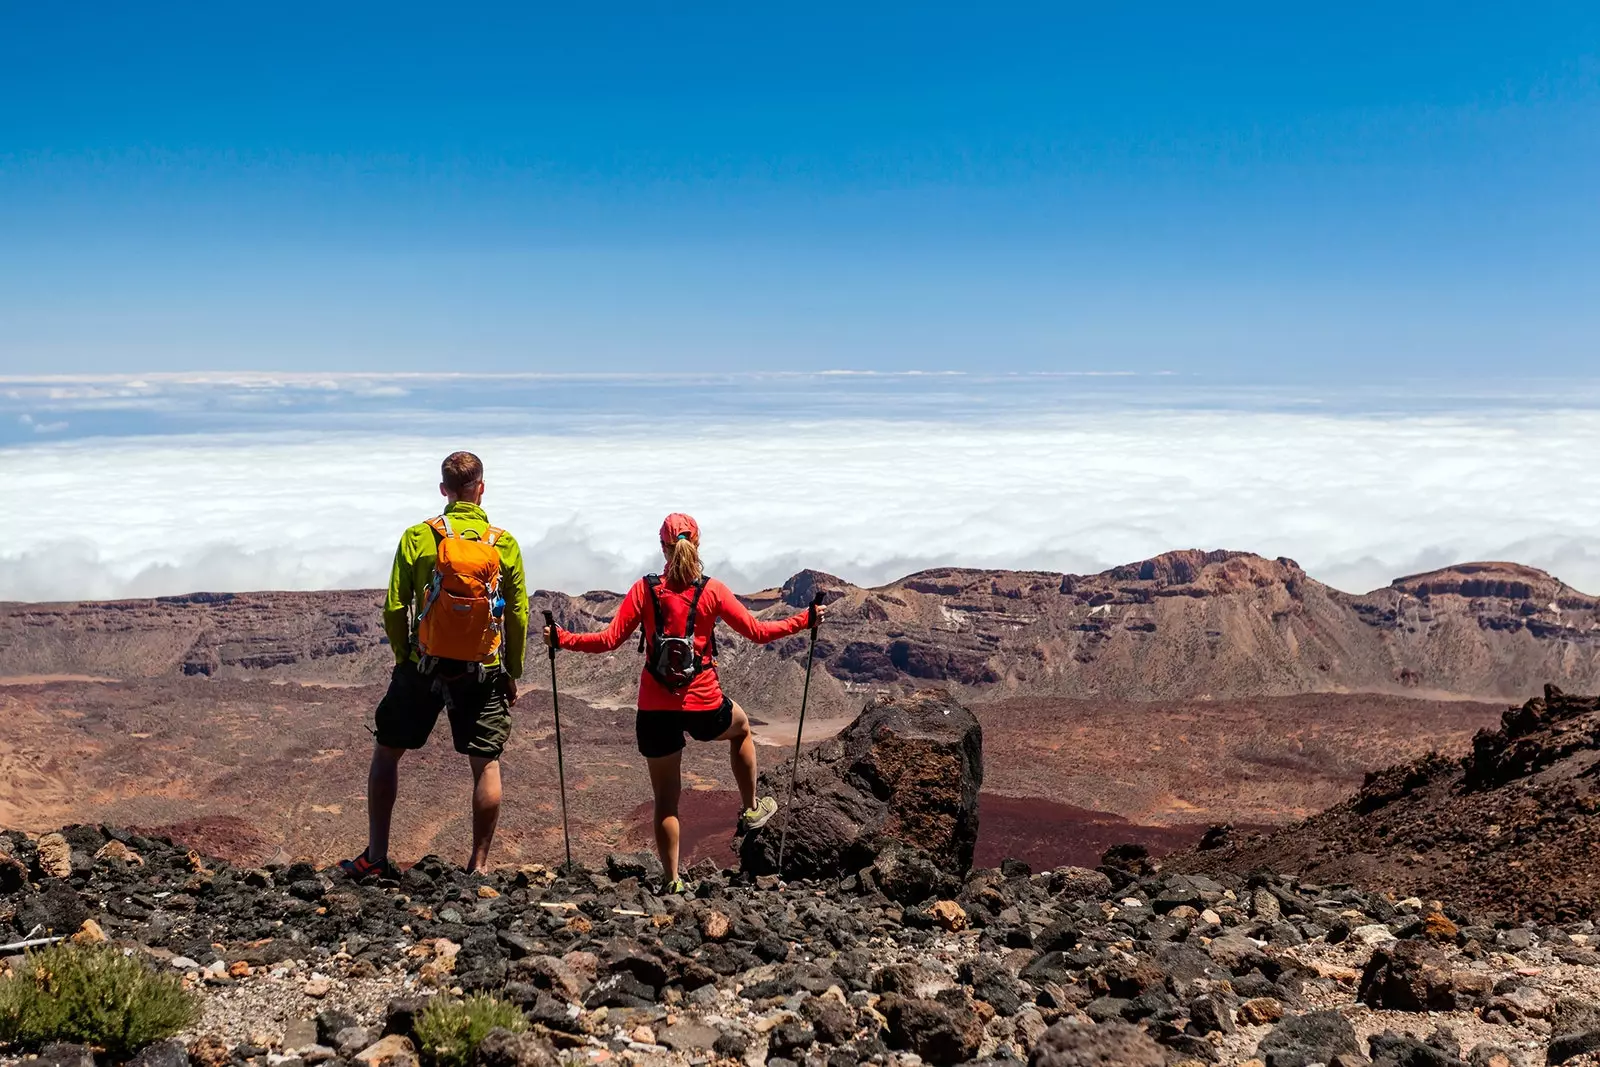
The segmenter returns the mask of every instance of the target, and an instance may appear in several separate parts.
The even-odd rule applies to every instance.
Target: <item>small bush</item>
[[[146,1045],[177,1034],[199,1016],[199,1001],[175,976],[156,974],[141,960],[108,946],[79,946],[61,944],[30,955],[16,973],[0,982],[0,1042],[31,1050],[56,1040],[103,1048],[112,1058],[124,1059]]]
[[[475,993],[463,999],[435,996],[416,1019],[416,1034],[424,1060],[441,1067],[469,1067],[479,1044],[490,1031],[498,1027],[520,1033],[527,1029],[526,1018],[517,1006],[480,993]]]

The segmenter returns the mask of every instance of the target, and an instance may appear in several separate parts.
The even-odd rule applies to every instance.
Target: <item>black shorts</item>
[[[471,672],[449,680],[440,673],[424,675],[415,662],[408,662],[395,666],[389,686],[376,711],[376,741],[382,746],[405,749],[420,749],[426,744],[441,710],[447,708],[455,751],[471,756],[498,760],[510,735],[511,719],[503,668],[493,667],[485,670],[481,679]]]
[[[656,711],[638,710],[636,718],[636,734],[639,752],[649,759],[665,757],[680,752],[685,746],[685,732],[699,742],[717,741],[731,727],[733,720],[733,700],[726,697],[721,707],[711,711]]]

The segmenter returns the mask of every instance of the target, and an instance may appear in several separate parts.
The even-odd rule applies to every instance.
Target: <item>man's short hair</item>
[[[481,460],[474,454],[464,451],[458,451],[448,456],[441,464],[441,480],[449,491],[458,495],[464,495],[482,479],[483,469]]]

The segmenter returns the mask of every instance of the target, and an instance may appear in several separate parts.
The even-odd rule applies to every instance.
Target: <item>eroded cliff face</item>
[[[780,588],[750,594],[745,602],[767,618],[795,612],[821,589],[833,608],[818,644],[813,699],[829,714],[850,715],[864,696],[945,684],[972,700],[1035,696],[1148,700],[1236,698],[1322,692],[1375,692],[1517,698],[1549,681],[1576,689],[1600,689],[1600,604],[1543,572],[1511,563],[1472,563],[1405,578],[1362,597],[1346,594],[1309,578],[1294,561],[1233,552],[1181,551],[1089,575],[945,568],[920,572],[880,588],[863,589],[821,572],[802,571]],[[207,594],[139,601],[0,606],[0,676],[83,675],[123,678],[258,677],[330,682],[380,681],[392,663],[381,628],[375,591]],[[807,640],[804,634],[760,649],[728,635],[719,662],[732,690],[765,693],[774,704],[797,703]],[[609,656],[563,656],[562,677],[573,693],[602,704],[631,705],[639,663],[631,642]],[[534,608],[550,607],[569,629],[597,629],[616,611],[620,594],[537,591]]]

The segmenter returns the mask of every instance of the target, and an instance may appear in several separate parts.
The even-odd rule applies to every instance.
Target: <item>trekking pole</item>
[[[569,871],[573,866],[570,844],[564,776],[564,766],[556,671],[556,645],[547,639],[547,648],[549,659],[552,684],[552,703],[554,715],[558,773],[562,822],[566,861],[566,867]],[[544,610],[542,614],[553,638],[555,631],[555,624],[552,611]]]
[[[811,638],[807,656],[797,736],[791,768],[791,783],[785,810],[778,854],[777,873],[782,878],[788,826],[792,817],[805,715],[808,699],[811,674],[820,621],[816,611],[821,604],[823,595],[820,590],[815,593],[810,606],[810,620]]]

